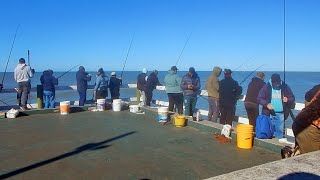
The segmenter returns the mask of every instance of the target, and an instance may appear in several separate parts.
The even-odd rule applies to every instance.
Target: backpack
[[[256,120],[256,127],[255,129],[256,137],[260,139],[271,139],[273,136],[274,130],[271,121],[270,117],[266,115],[259,115]]]

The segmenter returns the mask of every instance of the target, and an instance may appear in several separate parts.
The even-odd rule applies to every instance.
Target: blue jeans
[[[184,103],[185,109],[184,113],[185,112],[184,114],[187,116],[193,116],[193,113],[195,113],[196,109],[195,107],[197,102],[197,97],[189,96],[184,96]]]
[[[274,132],[274,136],[279,139],[280,139],[284,137],[284,114],[282,113],[276,113],[276,116],[271,116],[271,119],[272,125],[275,131]]]
[[[45,108],[55,108],[55,92],[51,91],[44,90],[43,92],[44,96],[45,104]]]
[[[79,96],[79,106],[84,106],[86,99],[86,91],[81,91],[80,93],[78,90]]]

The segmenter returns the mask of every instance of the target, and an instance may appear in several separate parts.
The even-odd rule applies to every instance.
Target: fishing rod
[[[255,58],[254,57],[253,55],[252,57],[247,60],[241,64],[236,68],[232,71],[236,71],[237,70],[245,64]]]
[[[28,50],[27,53],[28,62],[28,66],[31,67],[30,64],[30,50]],[[30,101],[31,97],[31,92],[30,94],[29,92],[27,101]],[[30,104],[32,103],[28,103],[31,108],[33,109],[32,105]]]
[[[286,16],[286,2],[287,1],[283,0],[283,7],[284,9],[283,14],[284,12],[283,16],[284,20],[283,29],[283,44],[284,42],[283,51],[283,65],[284,81],[283,81],[285,85],[286,83],[286,19],[285,14]],[[285,92],[286,90],[286,85],[285,87]]]
[[[1,102],[6,105],[9,106],[11,106],[5,102],[1,100],[0,101]]]
[[[239,85],[240,85],[244,82],[255,72],[263,66],[265,65],[262,65],[260,66],[253,71],[241,81]]]
[[[134,38],[135,34],[133,34],[129,47],[129,48],[127,52],[126,58],[124,63],[123,66],[121,74],[120,78],[121,77],[122,78],[124,70],[125,67],[127,62],[128,56],[130,52]]]
[[[191,31],[184,45],[183,49],[182,49],[177,61],[175,65],[176,67],[180,59],[181,58],[185,48],[192,34],[192,33]]]
[[[67,71],[63,73],[63,74],[56,78],[59,79],[60,78],[75,68],[81,65],[79,64],[73,67]]]
[[[12,43],[9,55],[7,61],[4,73],[1,84],[1,87],[3,87],[3,84],[7,70],[8,64],[9,63],[12,52],[15,42],[18,30],[20,26],[20,24],[19,24],[15,32],[14,38]]]

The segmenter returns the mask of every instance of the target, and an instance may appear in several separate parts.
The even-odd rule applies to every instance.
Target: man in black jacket
[[[81,67],[80,65],[79,70],[76,74],[77,86],[77,90],[79,94],[80,98],[79,99],[79,106],[84,106],[84,104],[86,100],[86,93],[88,86],[88,82],[91,81],[91,75],[86,72],[85,73],[85,69],[82,65]]]
[[[231,75],[232,71],[229,69],[225,69],[224,72],[224,79],[220,81],[219,87],[220,87],[219,91],[220,99],[219,98],[220,104],[220,110],[221,114],[220,121],[221,124],[228,124],[232,126],[232,122],[235,118],[236,104],[239,96],[242,92],[242,88],[243,87],[239,86],[238,82],[233,79]]]
[[[265,74],[262,72],[258,72],[256,76],[257,77],[252,78],[252,81],[249,83],[244,103],[247,114],[249,120],[249,124],[255,127],[256,123],[256,120],[259,114],[259,105],[257,101],[257,99],[259,92],[264,85],[266,84],[264,81]]]
[[[53,71],[49,69],[44,71],[42,76],[40,78],[41,83],[43,88],[43,92],[45,103],[45,108],[55,108],[55,85],[58,85],[58,79],[53,76]]]
[[[117,78],[116,76],[116,72],[112,72],[111,75],[110,81],[109,83],[109,87],[111,96],[111,100],[115,99],[119,99],[120,95],[120,87],[122,84],[122,80],[121,78]]]
[[[157,76],[158,72],[157,70],[153,70],[153,71],[149,76],[145,85],[146,102],[146,105],[149,106],[151,105],[152,96],[153,94],[153,90],[156,89],[157,84],[158,85],[160,86],[161,85],[159,81]]]

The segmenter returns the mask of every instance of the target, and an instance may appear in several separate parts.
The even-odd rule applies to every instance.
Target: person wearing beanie
[[[88,82],[91,81],[91,75],[89,73],[85,72],[85,68],[82,66],[80,66],[79,69],[76,74],[77,86],[77,90],[79,94],[79,106],[84,106],[84,104],[86,100],[86,93],[88,86]]]
[[[109,80],[107,76],[106,76],[104,71],[103,68],[100,68],[97,73],[97,76],[94,88],[95,98],[95,100],[100,99],[106,99],[106,98],[108,95],[108,80]]]
[[[258,103],[262,106],[262,110],[261,114],[264,115],[271,116],[271,120],[272,124],[275,129],[274,136],[279,139],[283,138],[285,131],[284,122],[288,117],[291,108],[293,108],[295,104],[295,97],[290,87],[282,81],[279,74],[272,74],[271,78],[267,84],[265,84],[259,92],[257,99]]]
[[[220,100],[219,98],[220,110],[221,114],[220,121],[221,124],[228,124],[232,126],[232,123],[235,118],[236,104],[238,99],[242,92],[242,88],[232,77],[232,71],[229,69],[225,69],[224,72],[224,79],[220,81],[219,88],[220,86],[219,92]]]
[[[146,99],[146,104],[144,105],[151,106],[151,103],[153,94],[153,90],[156,89],[156,86],[161,86],[162,84],[161,85],[157,76],[158,75],[158,71],[157,70],[153,70],[153,71],[149,76],[147,79],[146,83],[145,84],[145,88],[144,88]]]
[[[147,80],[147,69],[145,68],[143,68],[142,73],[139,74],[137,78],[137,102],[141,105],[145,105],[146,103],[145,89],[145,85]]]
[[[201,89],[200,80],[200,79],[194,68],[195,67],[190,67],[188,72],[187,74],[183,76],[180,86],[183,91],[184,97],[184,102],[185,110],[184,114],[187,116],[195,116],[196,110],[197,97],[200,93],[201,92],[200,87]]]
[[[109,85],[110,92],[111,96],[111,100],[118,99],[119,99],[120,95],[120,87],[122,84],[122,80],[121,78],[117,78],[116,72],[112,72],[111,75]]]
[[[208,78],[206,82],[206,88],[208,95],[209,110],[208,115],[208,121],[218,122],[217,121],[220,113],[219,106],[219,80],[218,78],[221,74],[222,69],[219,67],[215,66],[213,69],[212,73]]]
[[[182,78],[181,80],[181,78],[177,73],[178,68],[176,66],[172,66],[167,75],[165,76],[164,80],[167,96],[168,94],[169,104],[169,111],[174,111],[174,107],[178,110],[178,114],[183,114],[183,95],[182,90],[180,86]]]
[[[35,70],[33,69],[25,63],[25,59],[20,57],[19,62],[14,71],[14,78],[18,85],[17,100],[20,107],[23,111],[25,110],[29,110],[29,108],[27,108],[28,95],[30,94],[31,86],[31,78],[34,76]]]
[[[259,114],[259,105],[257,101],[257,97],[262,87],[266,84],[264,81],[265,74],[262,72],[258,72],[256,75],[256,77],[252,78],[252,80],[249,84],[248,86],[246,95],[244,103],[247,114],[249,120],[249,124],[253,126],[255,130],[256,123],[256,120]]]
[[[44,71],[42,76],[40,77],[40,81],[42,85],[44,98],[45,104],[45,108],[55,108],[55,86],[58,85],[58,79],[53,76],[53,71],[49,69]]]

